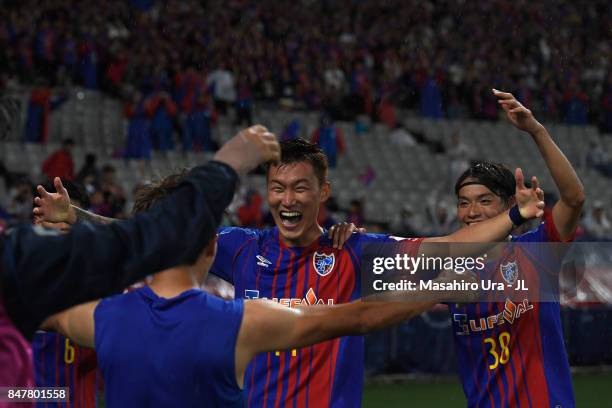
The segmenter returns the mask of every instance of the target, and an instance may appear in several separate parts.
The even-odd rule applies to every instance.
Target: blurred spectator
[[[122,187],[116,183],[115,176],[115,168],[110,165],[106,165],[102,168],[99,186],[99,191],[103,193],[104,210],[110,212],[112,217],[123,217],[123,213],[126,200],[124,191]],[[92,198],[92,206],[94,204]]]
[[[163,151],[174,150],[173,127],[173,119],[177,113],[177,106],[166,92],[160,92],[151,98],[150,104],[150,108],[153,113],[153,117],[151,127],[151,136],[153,147],[158,150]]]
[[[54,97],[50,88],[44,85],[33,89],[30,95],[30,100],[28,106],[24,133],[24,140],[27,142],[46,143],[48,138],[49,120],[50,112],[58,107],[67,100],[67,93],[61,93]]]
[[[113,217],[114,213],[110,202],[105,194],[101,191],[95,191],[90,197],[90,206],[89,211],[102,216],[107,217]]]
[[[331,168],[336,168],[338,156],[343,154],[345,150],[345,143],[342,129],[336,126],[330,116],[326,114],[322,114],[320,120],[320,126],[312,133],[311,138],[312,143],[318,144],[327,156],[330,169]]]
[[[443,200],[440,200],[433,203],[427,207],[427,220],[426,224],[429,228],[427,235],[432,236],[440,236],[447,235],[458,229],[458,225],[456,225],[455,217],[447,203]]]
[[[236,103],[236,118],[235,125],[243,125],[247,127],[253,125],[252,108],[253,103],[252,98],[252,92],[247,78],[239,76]]]
[[[405,204],[396,218],[392,222],[391,228],[394,234],[401,237],[411,237],[422,236],[425,230],[423,217],[414,211],[413,207],[409,204]]]
[[[451,137],[450,144],[447,148],[448,161],[449,165],[448,170],[448,178],[447,185],[449,185],[452,193],[454,191],[454,183],[464,171],[468,169],[470,165],[470,159],[474,153],[472,148],[463,141],[459,133],[455,132]]]
[[[328,229],[332,226],[338,223],[337,219],[334,215],[334,211],[337,210],[337,205],[334,200],[330,197],[327,202],[321,204],[319,210],[317,219],[317,223],[324,228]]]
[[[226,115],[228,106],[232,105],[236,100],[236,92],[233,74],[224,61],[220,64],[219,68],[211,71],[206,80],[206,86],[212,89],[212,93],[215,104],[215,110],[222,115]]]
[[[603,123],[602,130],[608,133],[612,133],[612,70],[608,73],[608,78],[603,90],[602,102],[603,110]]]
[[[376,178],[376,172],[372,166],[368,165],[365,169],[364,172],[359,175],[359,179],[367,188]]]
[[[565,111],[565,122],[570,125],[586,125],[587,121],[588,107],[587,109],[588,98],[586,94],[580,89],[575,80],[573,80],[569,85],[568,90],[564,93]]]
[[[586,154],[585,163],[588,168],[591,168],[597,171],[601,174],[607,177],[612,177],[612,161],[608,152],[604,148],[599,140],[600,139],[593,139],[589,144],[588,150]]]
[[[296,139],[300,137],[301,131],[301,121],[297,118],[295,118],[289,122],[283,131],[280,137],[280,141],[286,141]]]
[[[9,190],[8,199],[6,206],[6,211],[11,217],[11,221],[15,223],[24,222],[30,222],[32,217],[33,195],[33,186],[29,180],[23,179],[17,183],[14,187]]]
[[[441,91],[436,79],[431,75],[426,78],[420,88],[420,110],[423,117],[435,119],[442,118],[443,109]]]
[[[151,156],[150,120],[154,113],[152,104],[146,100],[141,92],[135,91],[132,97],[131,103],[126,104],[124,111],[129,122],[125,157],[129,159],[145,159],[149,160]]]
[[[245,227],[260,228],[263,224],[263,198],[256,190],[249,190],[246,195],[244,204],[237,209],[237,214],[239,225]]]
[[[100,173],[97,167],[96,163],[97,159],[96,155],[92,153],[89,153],[85,155],[85,160],[83,164],[76,177],[76,181],[82,184],[86,184],[85,180],[93,180],[93,183],[97,183],[100,177]]]
[[[606,213],[602,202],[598,200],[593,203],[591,211],[584,219],[583,224],[587,235],[594,239],[607,240],[612,239],[612,224]]]
[[[94,36],[93,30],[87,28],[83,39],[79,46],[78,55],[79,53],[79,62],[80,78],[84,86],[89,89],[97,89],[98,85],[97,73],[98,69],[97,68],[98,60],[97,45]]]
[[[63,140],[61,149],[58,150],[50,155],[44,162],[42,166],[42,172],[46,175],[49,180],[51,180],[55,177],[59,177],[71,181],[74,179],[74,164],[72,156],[72,150],[75,144],[71,138]]]
[[[397,146],[409,147],[416,146],[417,142],[413,135],[403,126],[403,125],[399,124],[390,132],[389,136],[391,143]]]
[[[189,151],[193,149],[200,151],[215,151],[219,148],[212,138],[212,126],[216,119],[216,112],[211,106],[208,96],[203,92],[198,92],[196,101],[188,111],[183,132],[183,151]]]
[[[355,224],[357,227],[361,227],[364,225],[365,221],[362,201],[357,199],[351,200],[348,214],[346,218],[346,222]]]

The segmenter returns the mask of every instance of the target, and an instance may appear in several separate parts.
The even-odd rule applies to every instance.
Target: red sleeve
[[[546,208],[544,215],[544,226],[545,232],[549,242],[571,242],[575,240],[576,234],[576,230],[568,237],[566,239],[562,239],[555,225],[551,209]]]

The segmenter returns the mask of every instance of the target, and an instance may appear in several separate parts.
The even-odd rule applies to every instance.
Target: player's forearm
[[[540,126],[536,132],[530,133],[537,146],[551,174],[559,192],[561,200],[568,206],[572,208],[581,208],[585,200],[585,195],[583,186],[573,167],[567,158],[555,143],[544,126]]]
[[[106,217],[98,215],[88,211],[82,209],[74,205],[71,205],[72,211],[74,211],[74,218],[71,217],[68,222],[71,224],[73,224],[78,221],[85,221],[90,222],[96,224],[104,225],[109,224],[117,220],[113,218]]]
[[[332,306],[324,306],[306,307],[301,310],[304,314],[302,319],[312,322],[304,324],[308,329],[295,337],[297,344],[293,347],[302,347],[341,336],[362,335],[394,325],[410,319],[428,310],[437,304],[448,300],[452,297],[452,293],[448,291],[426,292],[417,291],[409,295],[383,294],[367,300]]]
[[[508,236],[514,226],[509,215],[509,210],[504,212],[492,218],[482,222],[464,227],[447,236],[442,237],[428,238],[423,242],[436,242],[459,243],[476,243],[497,242],[504,241]],[[424,248],[430,248],[435,247],[430,245]]]

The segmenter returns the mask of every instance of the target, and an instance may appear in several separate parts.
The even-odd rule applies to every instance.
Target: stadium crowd
[[[53,85],[76,83],[92,89],[99,89],[131,102],[125,113],[131,117],[154,116],[168,127],[177,112],[189,117],[199,113],[214,116],[212,109],[223,114],[229,105],[237,107],[237,122],[249,122],[253,100],[266,100],[309,109],[327,109],[337,117],[350,118],[365,113],[392,125],[396,122],[394,107],[416,108],[424,117],[472,117],[492,120],[498,118],[497,104],[485,96],[490,84],[510,90],[540,117],[572,124],[598,123],[605,131],[612,132],[612,35],[607,23],[612,16],[607,0],[576,2],[566,0],[553,2],[505,1],[476,2],[450,1],[430,2],[383,1],[293,2],[258,1],[200,2],[195,0],[160,2],[152,0],[110,1],[103,7],[91,7],[92,3],[69,0],[50,0],[41,5],[33,0],[4,2],[0,15],[1,87],[12,81]],[[192,129],[186,129],[189,139],[208,149],[206,137]],[[487,30],[479,21],[487,15]],[[164,149],[163,140],[156,142]]]

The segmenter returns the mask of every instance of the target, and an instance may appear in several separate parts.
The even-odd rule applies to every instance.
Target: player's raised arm
[[[388,294],[376,295],[375,300],[360,301],[330,306],[310,306],[298,308],[289,308],[272,301],[264,300],[245,301],[244,315],[236,346],[236,374],[240,384],[247,364],[255,354],[266,351],[283,350],[302,347],[338,337],[350,335],[362,335],[400,322],[412,318],[429,309],[438,303],[459,297],[468,301],[476,300],[477,293],[469,291],[433,291],[428,293],[416,291],[410,293],[410,301],[404,295]],[[456,281],[474,282],[474,276],[467,274],[463,276],[446,274],[435,279],[440,283],[448,283]]]
[[[500,242],[506,239],[514,227],[519,225],[527,220],[543,216],[544,202],[544,193],[540,187],[536,176],[532,177],[530,189],[524,185],[524,177],[521,169],[517,168],[515,172],[516,186],[516,205],[509,210],[502,213],[493,218],[473,225],[467,226],[447,236],[430,238],[424,239],[424,242],[444,242],[451,243],[455,242],[472,243]],[[432,245],[428,248],[434,248]]]
[[[192,263],[207,242],[214,237],[225,207],[231,202],[238,179],[237,173],[245,173],[259,164],[271,160],[278,160],[280,149],[275,137],[263,127],[255,126],[242,131],[223,146],[214,157],[214,161],[193,169],[173,193],[150,210],[131,219],[104,226],[96,226],[86,223],[78,224],[67,234],[62,235],[39,227],[21,226],[8,233],[3,239],[2,284],[5,305],[14,324],[26,337],[30,337],[45,318],[71,306],[110,295],[147,276],[152,271],[162,270],[183,263]]]
[[[506,113],[508,120],[517,128],[530,134],[537,146],[553,178],[560,194],[560,200],[555,203],[552,211],[553,221],[562,240],[571,236],[577,227],[585,197],[584,188],[574,169],[569,161],[553,140],[543,125],[536,120],[531,111],[524,106],[510,93],[503,92],[493,89],[493,93],[498,99],[500,105]]]

